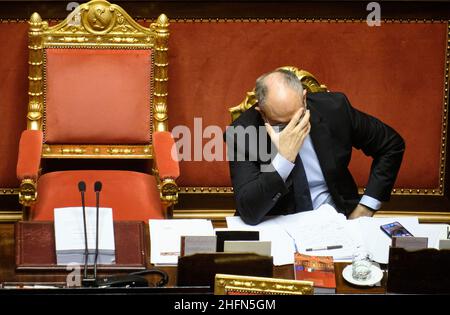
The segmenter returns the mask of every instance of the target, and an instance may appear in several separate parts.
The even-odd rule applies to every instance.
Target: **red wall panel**
[[[380,27],[368,27],[365,22],[338,23],[318,22],[313,23],[297,22],[212,22],[194,23],[171,23],[170,54],[169,114],[171,127],[181,124],[193,127],[193,117],[203,117],[203,125],[216,124],[223,128],[231,121],[227,108],[241,103],[246,91],[253,89],[255,80],[260,74],[284,65],[294,65],[311,72],[331,90],[345,92],[355,107],[378,117],[393,127],[405,138],[407,149],[396,187],[436,188],[438,184],[446,40],[447,25],[443,23],[394,23],[384,24]],[[180,184],[184,186],[230,186],[227,162],[193,162],[181,162],[181,175]],[[359,153],[354,156],[351,167],[359,185],[365,185],[371,161]]]
[[[28,23],[0,23],[0,187],[18,187],[18,182],[16,178],[16,164],[17,158],[19,137],[22,130],[26,128],[26,113],[28,98],[27,94],[28,88],[28,81],[27,77],[28,69],[28,60],[27,39]]]

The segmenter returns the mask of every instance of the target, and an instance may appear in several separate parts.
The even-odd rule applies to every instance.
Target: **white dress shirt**
[[[325,203],[330,203],[334,206],[331,196],[320,166],[310,135],[308,135],[305,139],[299,153],[305,169],[311,195],[311,198],[314,209],[316,209]],[[272,162],[272,165],[285,182],[288,177],[295,165],[295,164],[286,159],[278,153]],[[360,203],[374,210],[380,209],[381,205],[380,201],[372,197],[363,194]]]

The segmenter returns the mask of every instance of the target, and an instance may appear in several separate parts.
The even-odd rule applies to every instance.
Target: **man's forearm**
[[[359,203],[369,208],[370,209],[375,211],[380,209],[382,204],[378,199],[371,197],[367,195],[363,195]]]
[[[237,209],[244,222],[253,225],[260,223],[267,214],[275,205],[282,196],[286,194],[288,190],[283,180],[277,172],[262,172],[258,177],[252,181],[246,183],[235,190]]]

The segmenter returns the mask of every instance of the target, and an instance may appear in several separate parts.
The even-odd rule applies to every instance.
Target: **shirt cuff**
[[[295,165],[295,164],[286,159],[281,155],[278,153],[272,162],[272,165],[284,181],[287,179]]]
[[[381,202],[378,200],[372,197],[365,195],[363,195],[359,203],[375,211],[380,209],[381,207]]]

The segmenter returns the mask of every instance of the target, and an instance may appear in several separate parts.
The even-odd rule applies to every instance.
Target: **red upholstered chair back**
[[[151,144],[152,122],[152,49],[107,49],[53,48],[48,47],[44,51],[46,69],[45,74],[44,97],[44,142],[48,144]]]
[[[153,131],[167,131],[167,70],[168,18],[163,14],[148,28],[139,25],[120,7],[102,0],[95,0],[78,6],[63,22],[49,27],[36,12],[30,21],[29,45],[30,49],[28,129],[43,130],[44,136],[43,158],[153,158],[152,137]]]

